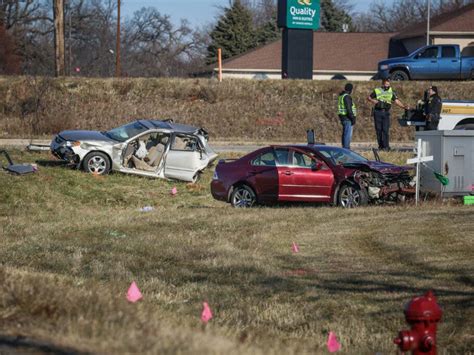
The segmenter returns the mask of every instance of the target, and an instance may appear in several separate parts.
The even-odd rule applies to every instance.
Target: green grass
[[[0,285],[0,335],[19,335],[65,347],[96,353],[212,353],[285,354],[326,353],[325,344],[328,332],[334,330],[342,344],[342,353],[357,354],[394,353],[392,340],[405,325],[402,311],[405,302],[429,289],[434,290],[445,313],[438,334],[440,353],[466,353],[474,348],[473,209],[456,201],[430,201],[417,208],[411,205],[369,207],[347,211],[332,207],[291,205],[238,210],[212,199],[208,188],[212,172],[208,171],[199,184],[194,185],[115,174],[102,178],[61,167],[41,167],[37,174],[21,177],[0,173]],[[135,279],[145,298],[136,304],[126,303],[125,292]],[[204,329],[199,320],[202,301],[208,301],[215,318]],[[14,159],[27,162],[48,156],[14,152]],[[401,162],[407,157],[402,154],[386,154],[385,159]],[[301,253],[292,255],[291,246],[293,240],[299,244]],[[148,213],[138,212],[146,204],[156,209]],[[169,192],[175,185],[179,194],[173,198]]]

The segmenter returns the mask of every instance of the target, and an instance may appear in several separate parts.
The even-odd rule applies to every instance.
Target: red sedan
[[[236,207],[250,207],[258,203],[272,203],[281,201],[324,202],[350,208],[368,204],[369,202],[398,201],[414,191],[412,184],[411,167],[404,167],[377,161],[371,161],[347,149],[323,145],[291,145],[287,146],[272,146],[260,149],[237,160],[221,160],[217,165],[211,185],[211,193],[215,199],[229,202]]]

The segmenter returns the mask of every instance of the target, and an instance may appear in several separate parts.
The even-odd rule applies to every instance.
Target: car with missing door
[[[363,206],[369,203],[397,202],[414,193],[412,167],[400,166],[379,161],[369,160],[354,152],[343,148],[317,144],[302,145],[269,146],[253,152],[237,160],[220,160],[216,167],[211,186],[212,196],[216,199],[230,203],[236,207],[250,207],[254,205],[288,201],[329,203],[347,208]]]
[[[175,179],[190,182],[196,182],[203,171],[218,157],[208,144],[208,133],[202,128],[175,123],[171,120],[138,120],[107,131],[86,131],[78,130],[61,132],[53,138],[50,147],[51,151],[56,157],[88,172],[99,175],[105,175],[112,171],[138,175],[155,178]]]

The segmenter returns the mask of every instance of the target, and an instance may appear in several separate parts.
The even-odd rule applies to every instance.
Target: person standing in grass
[[[342,139],[341,139],[343,148],[350,149],[351,139],[352,139],[353,127],[356,122],[356,116],[357,114],[356,107],[351,96],[353,89],[353,84],[347,83],[343,91],[339,94],[338,101],[338,113],[340,121],[342,125]]]
[[[390,122],[390,110],[393,103],[406,110],[410,108],[401,102],[391,87],[390,79],[385,77],[382,81],[382,86],[376,89],[368,96],[367,100],[374,105],[373,116],[374,114],[374,122],[377,138],[379,150],[390,150],[389,138]]]
[[[438,93],[438,89],[436,86],[432,86],[428,89],[428,93],[429,97],[426,106],[426,116],[427,130],[437,130],[440,118],[442,107],[442,100]]]

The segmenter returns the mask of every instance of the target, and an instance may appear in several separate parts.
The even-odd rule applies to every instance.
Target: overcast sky
[[[225,6],[229,4],[228,0],[123,0],[123,12],[125,17],[129,17],[136,11],[144,7],[149,7],[151,6],[157,8],[160,13],[170,15],[173,22],[178,23],[180,19],[187,19],[191,24],[196,26],[205,25],[213,21],[218,12],[217,5]],[[373,0],[352,0],[356,11],[365,11]],[[394,0],[385,0],[391,2]]]

